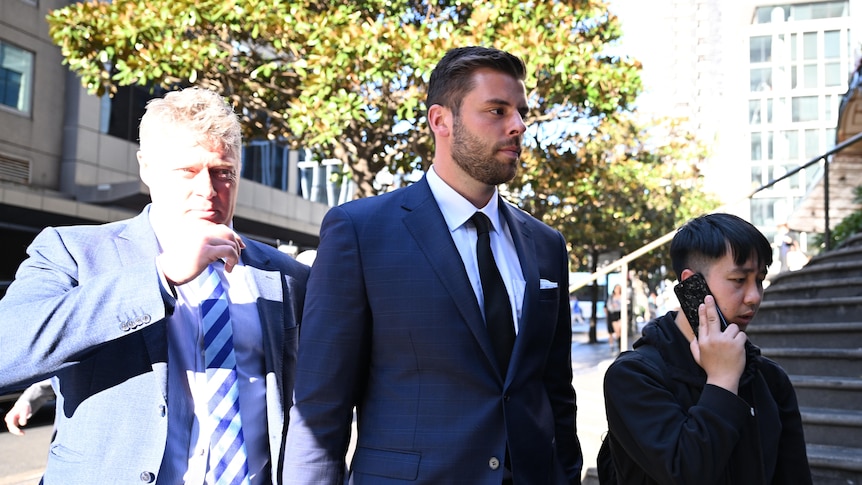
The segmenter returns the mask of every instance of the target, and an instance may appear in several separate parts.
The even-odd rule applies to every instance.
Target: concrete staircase
[[[782,273],[773,278],[764,295],[764,299],[757,316],[748,331],[751,340],[761,348],[764,355],[780,363],[790,376],[798,396],[814,483],[820,485],[862,485],[862,234],[858,234],[836,249],[814,258],[800,271]]]

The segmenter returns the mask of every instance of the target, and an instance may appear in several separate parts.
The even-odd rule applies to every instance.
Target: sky
[[[658,56],[661,54],[653,27],[658,19],[658,10],[653,2],[638,0],[609,0],[609,10],[618,16],[621,22],[623,35],[621,45],[615,50],[618,54],[628,56],[639,60],[644,66],[641,76],[644,86],[644,91],[637,101],[638,108],[644,111],[653,111],[660,106],[660,102],[656,97],[651,86],[655,86],[661,80],[656,78],[656,71],[649,68],[660,64]]]

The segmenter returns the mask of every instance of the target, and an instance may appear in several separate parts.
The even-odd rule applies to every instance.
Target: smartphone
[[[711,294],[703,274],[696,273],[678,284],[673,288],[678,298],[680,305],[696,336],[698,335],[699,321],[698,306],[703,303],[706,296]],[[718,313],[722,332],[727,328],[727,323],[716,303],[716,309]]]

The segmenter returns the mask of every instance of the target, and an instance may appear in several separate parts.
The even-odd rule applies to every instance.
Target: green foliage
[[[646,126],[638,126],[624,117],[640,90],[639,62],[606,54],[606,48],[621,36],[618,19],[607,11],[606,0],[558,0],[554,1],[366,0],[335,2],[272,0],[88,0],[53,11],[48,17],[50,32],[70,68],[93,94],[114,93],[118,85],[196,84],[223,92],[241,113],[246,138],[279,138],[294,146],[309,147],[322,157],[341,159],[357,186],[359,197],[375,194],[374,176],[383,169],[406,175],[431,163],[432,143],[425,121],[424,91],[430,72],[445,51],[455,46],[484,45],[505,49],[524,58],[528,68],[529,134],[520,176],[509,185],[510,196],[530,212],[563,231],[572,245],[573,258],[580,270],[599,252],[614,249],[632,250],[674,229],[681,221],[712,206],[700,197],[696,168],[700,147],[671,122],[658,125],[669,133],[666,144],[649,148],[641,140],[651,139]]]
[[[703,192],[698,166],[706,156],[705,149],[683,128],[680,120],[659,120],[644,124],[627,117],[620,116],[606,121],[572,140],[574,145],[563,152],[554,148],[533,152],[526,162],[528,169],[522,175],[524,184],[533,184],[534,192],[518,194],[527,210],[563,232],[570,244],[574,263],[573,270],[591,271],[596,258],[602,253],[614,251],[627,254],[668,233],[690,218],[707,212],[718,206],[717,197]],[[663,247],[633,262],[631,268],[645,275],[662,265],[671,266],[667,260],[667,248]]]
[[[406,174],[430,164],[431,140],[424,118],[424,89],[431,69],[448,48],[465,45],[488,45],[508,50],[526,59],[531,76],[527,82],[532,109],[529,121],[536,126],[559,119],[602,118],[626,110],[640,90],[637,62],[606,55],[603,50],[620,36],[618,20],[608,12],[604,0],[563,0],[548,2],[505,0],[477,1],[361,0],[348,3],[274,0],[115,0],[111,2],[88,0],[53,11],[48,17],[52,38],[61,48],[65,61],[91,92],[101,94],[129,84],[200,84],[226,94],[242,115],[247,137],[278,137],[343,161],[357,184],[359,197],[376,193],[372,178],[383,168]]]
[[[847,216],[830,231],[830,247],[834,249],[850,237],[858,233],[862,232],[862,210],[857,210]],[[825,247],[825,234],[817,234],[812,237],[813,247],[821,248]],[[862,204],[862,186],[854,188],[854,197],[853,202],[856,204]]]

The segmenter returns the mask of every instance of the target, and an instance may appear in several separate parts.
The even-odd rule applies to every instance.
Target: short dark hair
[[[450,49],[438,63],[432,72],[429,80],[426,99],[426,108],[436,104],[446,107],[458,115],[463,99],[474,87],[473,73],[477,70],[483,68],[488,68],[510,75],[516,79],[523,81],[526,77],[526,68],[524,63],[520,58],[502,50],[478,46],[470,46]]]
[[[698,272],[705,273],[711,263],[721,258],[726,254],[729,246],[734,262],[738,265],[742,265],[752,258],[756,258],[757,266],[765,272],[767,267],[772,263],[773,255],[771,245],[764,235],[752,224],[737,216],[725,213],[714,213],[691,219],[680,228],[671,242],[670,253],[673,269],[678,279],[685,268]]]

